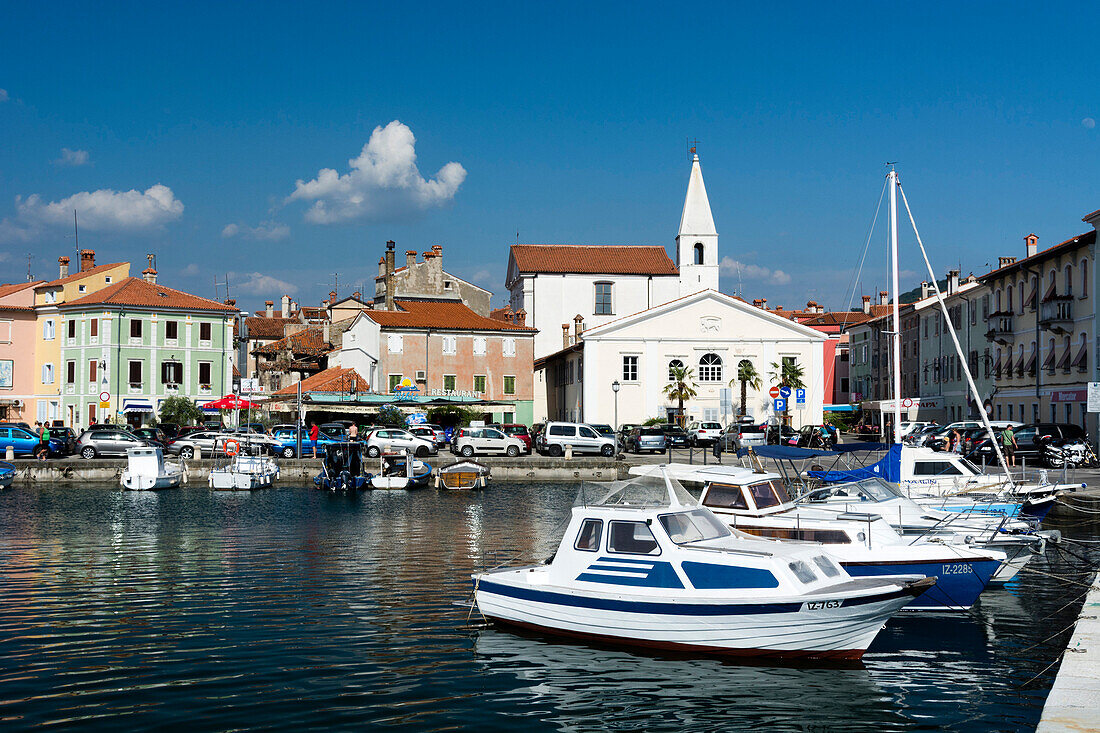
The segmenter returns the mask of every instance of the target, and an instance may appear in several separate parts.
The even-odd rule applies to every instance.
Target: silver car
[[[156,444],[144,440],[126,430],[119,428],[95,428],[84,431],[78,439],[76,452],[87,460],[103,456],[119,456],[126,457],[128,449],[138,447],[150,447]]]
[[[525,451],[526,447],[521,440],[507,435],[499,429],[487,427],[481,428],[462,428],[454,439],[451,448],[452,452],[467,457],[482,453],[490,453],[505,454],[511,457],[516,457]]]
[[[628,436],[626,442],[626,450],[635,453],[640,453],[644,451],[657,452],[663,452],[666,448],[666,437],[664,431],[658,427],[648,427],[644,426],[635,428]]]
[[[383,428],[371,432],[365,441],[367,454],[371,457],[378,457],[383,450],[397,452],[409,450],[419,457],[437,454],[438,450],[434,441],[414,435],[408,431],[400,428]]]

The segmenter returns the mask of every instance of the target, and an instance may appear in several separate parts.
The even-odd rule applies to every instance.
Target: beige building
[[[486,317],[490,314],[490,292],[446,272],[443,268],[443,247],[437,244],[423,253],[423,260],[418,263],[416,250],[406,250],[405,255],[405,265],[398,267],[395,261],[395,244],[392,240],[387,242],[386,254],[379,260],[379,273],[375,280],[374,307],[394,311],[393,298],[404,298],[457,299],[478,315]]]

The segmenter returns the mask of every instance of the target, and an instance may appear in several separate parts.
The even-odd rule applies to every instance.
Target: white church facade
[[[740,386],[729,387],[740,361],[747,358],[765,376],[772,361],[793,359],[802,366],[812,395],[795,423],[821,422],[822,333],[719,293],[719,253],[717,233],[697,154],[693,159],[676,242],[675,263],[663,246],[547,245],[517,244],[511,247],[506,280],[512,310],[525,309],[528,325],[539,329],[535,339],[535,418],[611,423],[614,419],[612,382],[619,381],[619,424],[666,416],[670,404],[664,396],[670,364],[692,367],[698,396],[685,405],[685,414],[694,419],[722,420],[721,388],[730,388],[739,402]],[[753,416],[765,418],[763,397],[750,390]]]

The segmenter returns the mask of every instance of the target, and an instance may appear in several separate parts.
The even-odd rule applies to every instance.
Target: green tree
[[[671,400],[676,400],[678,405],[678,417],[681,423],[683,422],[683,407],[684,401],[695,397],[697,393],[695,387],[697,386],[693,378],[693,371],[691,367],[672,366],[669,370],[670,383],[663,388],[663,393]]]
[[[747,414],[747,387],[751,386],[754,390],[759,391],[761,387],[761,377],[750,360],[744,359],[738,363],[737,371],[735,379],[730,381],[731,387],[734,381],[740,382],[740,409],[738,415],[743,416]]]
[[[382,425],[389,426],[405,426],[405,418],[404,414],[400,409],[393,405],[384,405],[378,410],[379,421]]]
[[[427,412],[428,422],[445,427],[466,427],[474,420],[481,420],[484,413],[476,409],[462,407],[458,405],[449,405],[430,408]]]
[[[780,363],[771,362],[771,370],[768,376],[776,386],[785,386],[795,390],[806,386],[803,380],[804,370],[792,357],[784,357]],[[789,400],[783,414],[783,423],[789,423]]]
[[[165,399],[161,406],[159,416],[159,422],[177,424],[182,426],[201,423],[205,416],[202,410],[187,398],[179,396],[173,396]]]

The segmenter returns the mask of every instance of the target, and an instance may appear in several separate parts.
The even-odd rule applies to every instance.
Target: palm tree
[[[784,358],[781,363],[772,362],[769,377],[776,385],[781,387],[785,386],[794,390],[805,387],[803,380],[805,370],[792,359]],[[789,401],[784,411],[783,416],[784,423],[789,423]]]
[[[739,416],[743,416],[747,414],[747,387],[750,386],[757,391],[761,389],[761,379],[752,362],[748,359],[744,359],[739,362],[735,379],[730,381],[731,387],[734,380],[740,382],[740,407]]]
[[[697,393],[695,387],[697,386],[693,379],[692,367],[682,366],[672,366],[669,370],[670,383],[663,388],[663,393],[671,400],[676,400],[678,404],[678,420],[683,423],[683,407],[684,401],[695,397]]]

